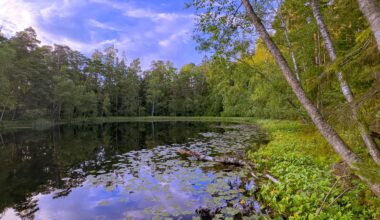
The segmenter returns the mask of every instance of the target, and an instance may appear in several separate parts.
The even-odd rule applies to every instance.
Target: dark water
[[[184,148],[210,155],[237,155],[243,153],[246,148],[262,141],[260,134],[254,126],[240,125],[224,125],[213,123],[162,122],[158,123],[113,123],[100,125],[62,126],[43,131],[25,130],[12,133],[3,133],[0,137],[0,219],[155,219],[190,219],[197,218],[195,211],[201,207],[210,207],[227,206],[245,198],[244,189],[230,188],[229,182],[238,176],[245,177],[245,171],[240,168],[224,166],[208,162],[201,162],[178,156],[175,150]],[[225,207],[224,216],[234,215],[234,210]]]

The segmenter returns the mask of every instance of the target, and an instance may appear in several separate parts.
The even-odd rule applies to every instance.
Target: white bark
[[[348,147],[341,138],[331,126],[327,123],[318,110],[312,103],[308,97],[298,81],[295,77],[287,62],[280,51],[276,44],[274,43],[269,34],[254,11],[251,5],[248,0],[242,0],[243,3],[248,15],[256,30],[279,66],[285,78],[295,94],[303,106],[318,129],[326,139],[334,148],[338,154],[342,156],[343,159],[350,163],[354,163],[360,160]]]
[[[290,67],[279,49],[272,39],[259,18],[254,11],[252,6],[248,0],[242,0],[244,6],[248,17],[252,23],[255,27],[261,38],[279,66],[285,78],[302,105],[306,110],[314,124],[327,141],[342,158],[344,160],[349,164],[352,169],[357,169],[355,164],[361,160],[358,157],[346,144],[333,128],[327,123],[318,110],[312,103],[302,88],[300,84],[294,76]],[[361,176],[359,176],[362,180],[366,182],[377,196],[380,197],[380,186],[371,182],[367,179]]]
[[[279,9],[278,14],[279,18],[281,22],[282,29],[284,30],[285,37],[289,50],[292,60],[295,74],[298,81],[300,81],[300,76],[296,59],[292,46],[292,45],[289,38],[288,29],[284,20],[282,14]]]
[[[377,44],[379,52],[380,52],[380,6],[377,0],[357,0],[360,9],[370,25],[372,31],[375,37]]]
[[[370,135],[368,131],[367,127],[359,118],[358,112],[358,108],[354,101],[354,97],[352,92],[347,81],[345,80],[342,72],[337,72],[337,77],[339,81],[342,92],[346,100],[349,105],[354,119],[357,124],[362,138],[371,156],[376,163],[380,165],[380,151],[376,143]],[[331,62],[334,62],[336,59],[336,55],[334,47],[331,38],[319,9],[317,0],[312,0],[311,4],[314,16],[315,19],[320,32],[324,40],[325,46],[328,52]]]
[[[154,116],[155,108],[155,101],[153,101],[152,105],[151,116]]]

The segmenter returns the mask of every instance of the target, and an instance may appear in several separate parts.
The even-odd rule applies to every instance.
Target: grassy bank
[[[271,182],[264,183],[258,197],[262,204],[266,204],[274,211],[275,215],[289,217],[289,219],[380,219],[380,202],[364,184],[356,178],[350,175],[349,170],[343,165],[339,163],[340,159],[326,142],[312,126],[288,121],[263,121],[259,120],[258,123],[269,133],[271,141],[267,145],[256,152],[249,152],[248,157],[258,165],[258,169],[264,172],[269,172],[278,178],[281,184],[275,184]],[[326,195],[328,195],[321,211],[317,214]]]

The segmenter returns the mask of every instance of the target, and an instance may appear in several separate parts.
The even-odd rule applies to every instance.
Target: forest
[[[379,140],[380,132],[380,8],[378,0],[293,0],[275,1],[191,0],[185,6],[196,11],[196,23],[193,35],[199,50],[208,53],[199,64],[190,63],[176,68],[171,61],[161,60],[153,61],[148,69],[143,69],[139,59],[127,60],[125,53],[112,45],[94,51],[90,57],[65,45],[41,45],[35,30],[31,27],[10,36],[0,35],[0,124],[15,121],[45,120],[55,122],[96,118],[158,116],[192,116],[245,117],[270,120],[267,130],[284,126],[282,120],[298,121],[295,129],[289,128],[277,137],[285,143],[291,139],[301,148],[306,137],[326,147],[319,154],[312,149],[301,150],[304,159],[284,158],[279,157],[288,146],[283,146],[249,156],[251,160],[263,159],[275,174],[282,175],[286,167],[276,167],[284,161],[305,164],[309,156],[316,160],[305,175],[319,175],[313,168],[324,170],[341,158],[364,185],[355,192],[360,194],[361,203],[352,205],[358,207],[369,205],[372,209],[366,213],[353,208],[352,215],[363,219],[380,216],[380,210],[376,207],[380,202],[375,197],[380,197],[380,178],[379,174],[380,156]],[[291,209],[301,204],[294,203],[281,206],[280,202],[273,208],[283,216],[300,219],[297,213],[314,213],[318,206],[305,210]],[[317,128],[301,137],[291,135],[300,127],[306,126],[311,131],[310,124]],[[326,219],[336,211],[348,210],[340,208],[327,210]],[[318,176],[316,182],[303,184],[316,184],[315,189],[327,178],[320,180]],[[272,198],[258,196],[261,200],[271,204]],[[354,200],[355,194],[348,194],[345,202]],[[276,190],[268,186],[267,193],[276,194]],[[273,154],[273,162],[268,162],[267,154]]]

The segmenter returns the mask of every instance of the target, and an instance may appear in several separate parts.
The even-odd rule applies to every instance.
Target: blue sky
[[[102,49],[108,45],[113,44],[119,49],[120,55],[124,51],[129,62],[135,58],[141,58],[143,68],[148,68],[152,60],[171,60],[177,67],[190,62],[199,63],[204,55],[195,50],[196,43],[191,39],[194,17],[191,10],[185,8],[185,0],[67,0],[0,0],[0,24],[2,28],[2,32],[9,36],[30,26],[34,27],[42,44],[64,44],[89,56],[96,49]]]

